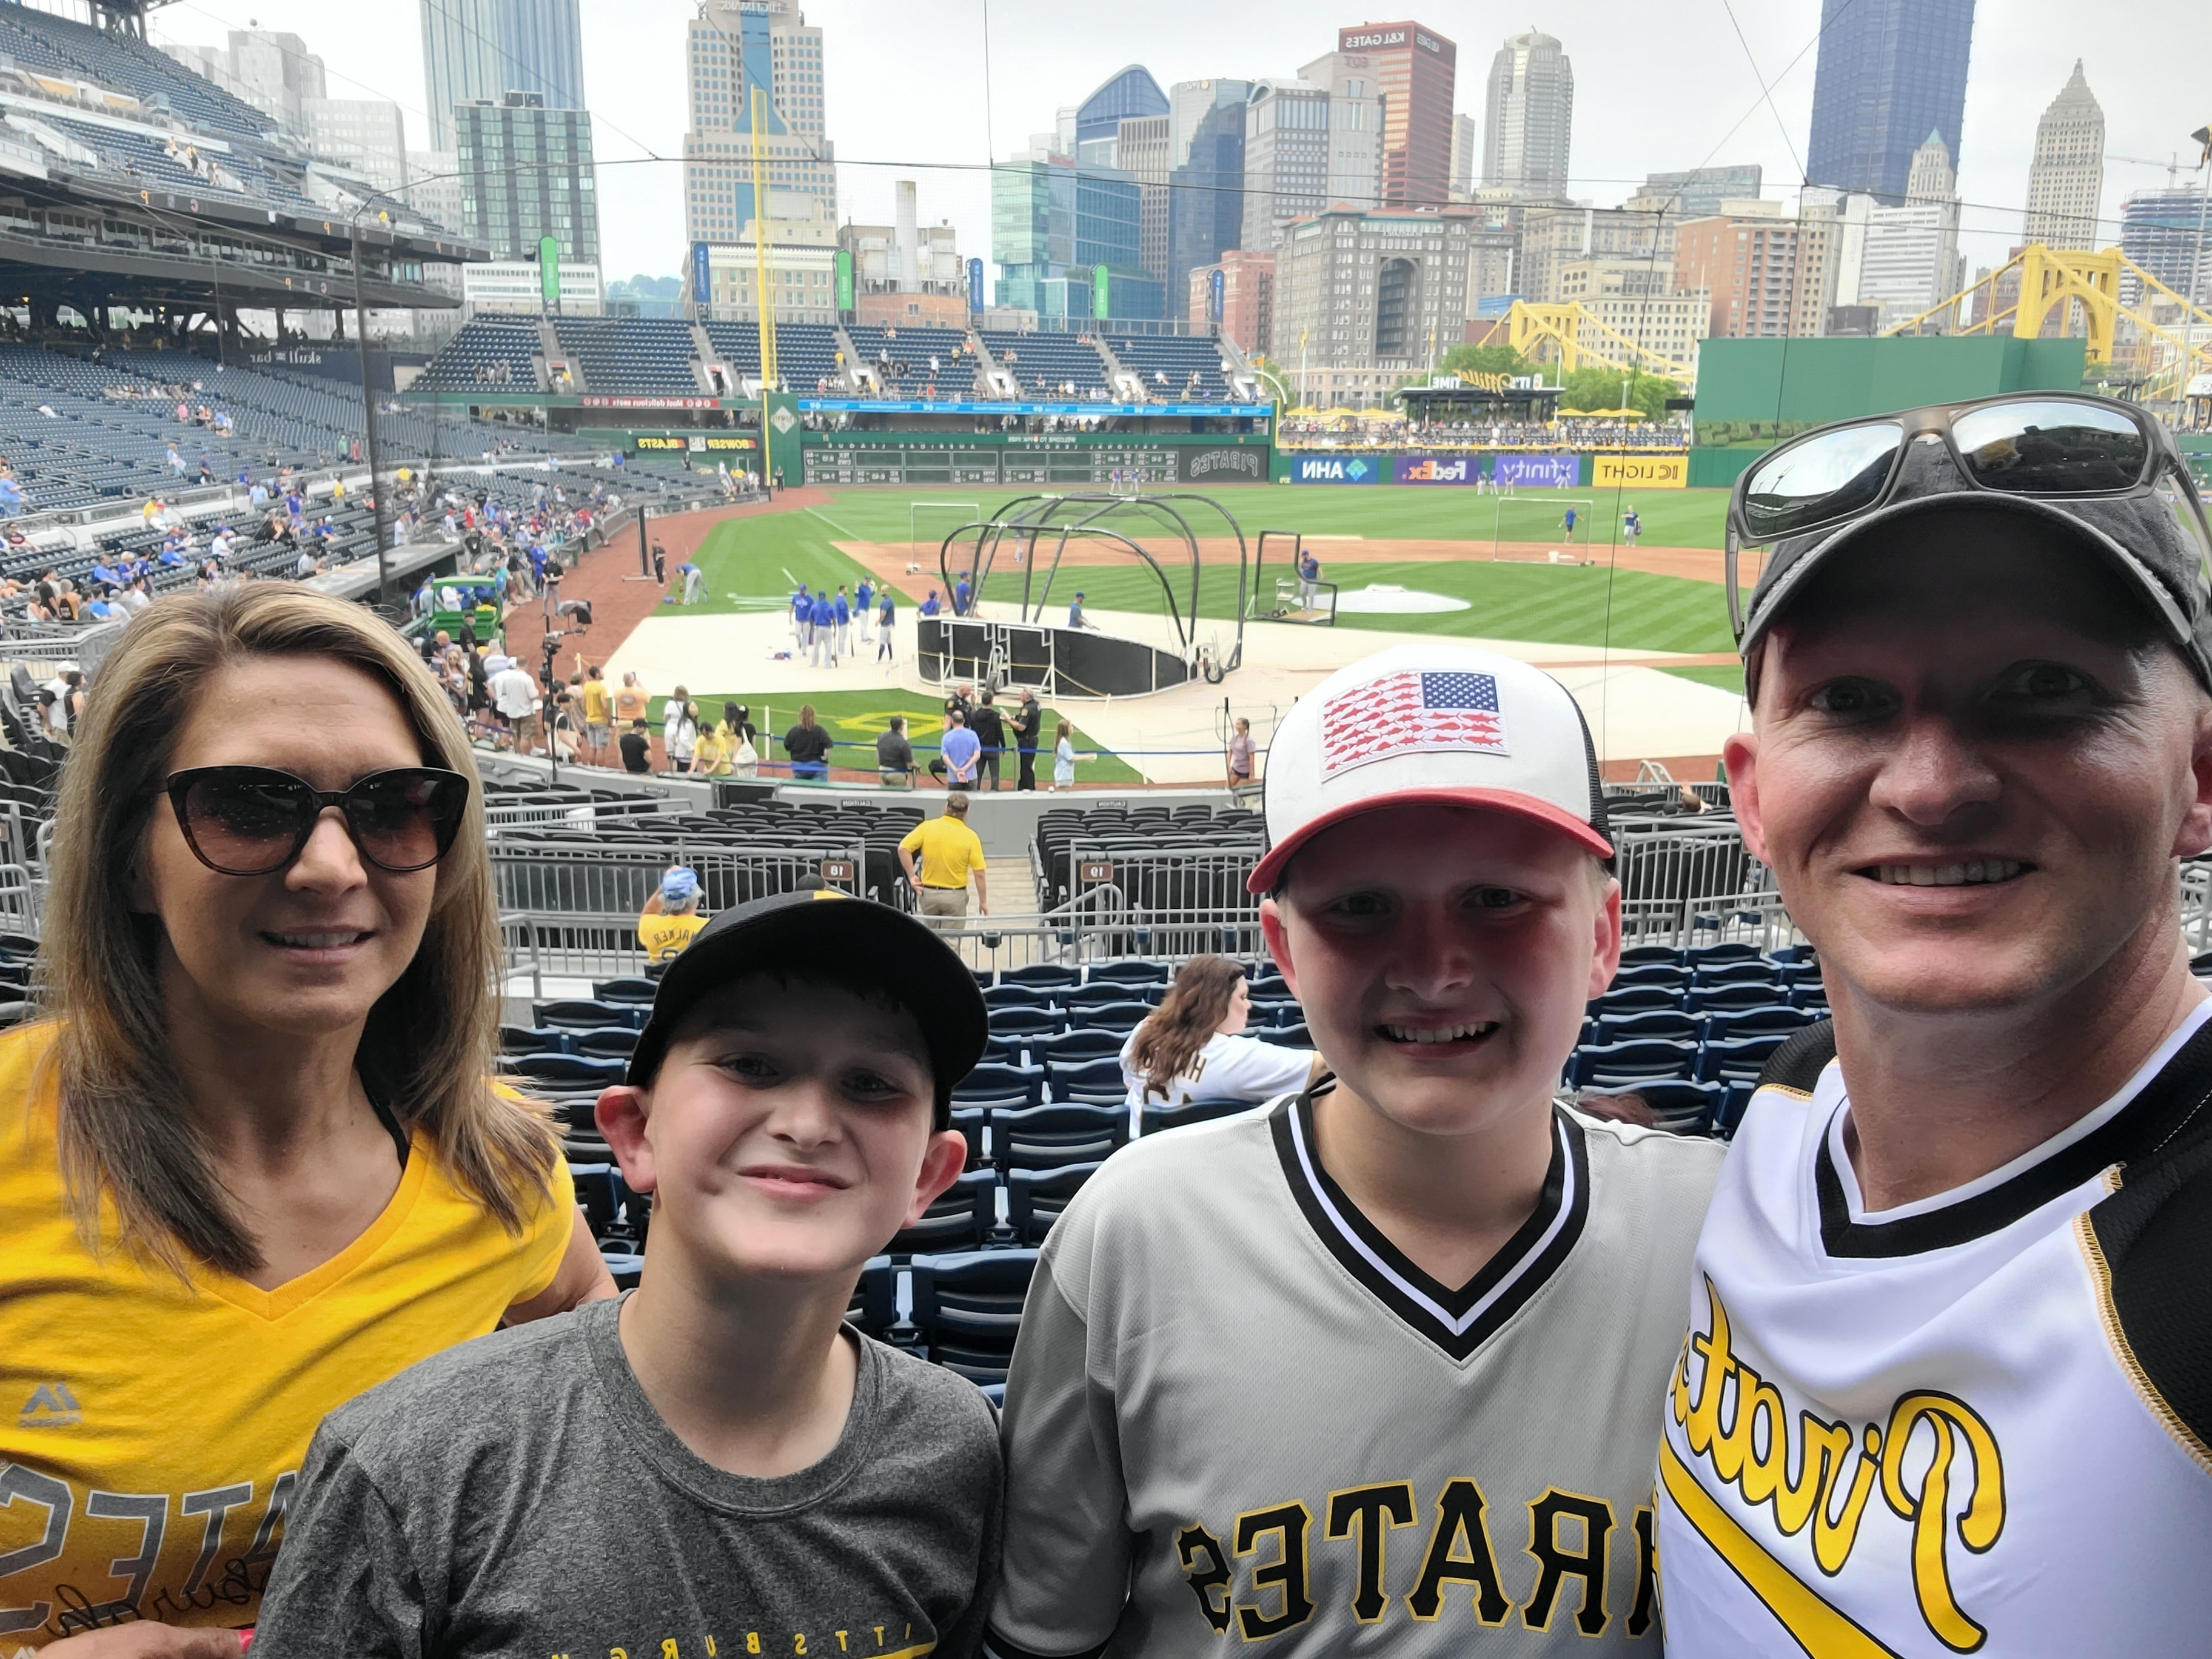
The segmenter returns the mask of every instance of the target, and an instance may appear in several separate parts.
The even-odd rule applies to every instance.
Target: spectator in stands
[[[737,776],[751,777],[757,774],[757,729],[750,720],[748,706],[726,702],[720,729],[729,745],[732,771]]]
[[[696,701],[687,705],[687,716],[697,732],[690,770],[692,775],[706,776],[730,776],[734,743],[721,723],[703,721]]]
[[[887,787],[913,789],[917,781],[917,770],[910,743],[906,735],[906,720],[903,715],[892,715],[888,721],[886,731],[879,735],[876,742],[880,780]]]
[[[978,915],[988,915],[986,855],[980,840],[966,822],[969,806],[969,795],[957,791],[948,796],[942,816],[918,825],[900,842],[898,855],[908,881],[916,893],[922,916],[957,920],[967,915],[969,881],[974,880]]]
[[[701,881],[695,870],[680,865],[667,871],[656,891],[647,899],[636,927],[639,945],[651,963],[670,963],[684,951],[708,921],[700,914]]]
[[[1251,1010],[1249,982],[1242,965],[1219,955],[1202,954],[1189,958],[1154,1012],[1136,1026],[1120,1053],[1132,1115],[1145,1107],[1177,1108],[1194,1098],[1253,1104],[1310,1088],[1326,1069],[1319,1054],[1308,1048],[1277,1045],[1243,1036]]]
[[[1255,745],[1251,735],[1249,718],[1240,717],[1236,720],[1233,732],[1225,748],[1226,782],[1231,790],[1250,785],[1254,780]]]
[[[817,724],[815,708],[811,703],[801,705],[797,724],[787,731],[782,738],[793,777],[827,781],[829,775],[827,757],[835,743],[825,729]]]
[[[1017,790],[1036,791],[1035,767],[1038,737],[1042,730],[1042,711],[1031,688],[1024,687],[1021,690],[1019,702],[1012,724],[1018,748],[1018,763]]]
[[[612,714],[611,693],[605,681],[602,665],[588,665],[580,690],[585,724],[586,748],[594,764],[605,764],[605,752],[611,739]]]
[[[144,575],[135,576],[118,597],[118,601],[126,611],[134,614],[143,611],[151,603],[148,580]]]
[[[621,736],[618,744],[624,769],[631,775],[646,775],[651,773],[651,747],[647,722],[642,716],[632,720]]]
[[[1003,716],[994,705],[994,693],[988,689],[983,690],[979,704],[969,715],[966,722],[981,746],[978,756],[978,783],[988,778],[989,789],[996,793],[1000,787],[1000,763],[1006,747]]]
[[[540,726],[538,690],[530,674],[519,664],[505,659],[505,665],[489,678],[488,687],[493,703],[512,734],[515,752],[526,755],[534,752]]]
[[[1057,791],[1072,787],[1075,780],[1076,753],[1072,740],[1072,723],[1065,718],[1057,721],[1053,788]]]
[[[112,598],[114,589],[103,586],[95,591],[94,596],[88,607],[88,617],[94,621],[106,621],[117,619],[125,614]]]
[[[617,724],[626,728],[646,719],[648,712],[649,696],[640,684],[635,672],[624,672],[621,686],[615,690],[613,696],[613,716]]]
[[[25,510],[26,500],[20,483],[11,474],[0,474],[0,514],[10,518],[18,516]]]
[[[317,1423],[352,1395],[456,1342],[614,1293],[605,1266],[576,1214],[568,1170],[545,1118],[493,1089],[499,939],[474,766],[436,689],[400,637],[358,606],[276,584],[169,599],[124,632],[62,784],[39,975],[46,1019],[0,1036],[0,1343],[11,1356],[33,1354],[83,1401],[97,1431],[83,1436],[0,1430],[0,1451],[56,1514],[100,1512],[93,1493],[220,1492],[230,1557],[280,1513]],[[260,1575],[217,1564],[193,1593],[181,1590],[195,1545],[162,1560],[175,1595],[146,1594],[87,1620],[79,1587],[108,1585],[113,1539],[58,1526],[34,1566],[9,1578],[10,1604],[46,1602],[61,1634],[123,1617],[252,1626]],[[83,1651],[186,1656],[240,1650],[236,1631],[167,1632],[139,1624],[83,1638]],[[148,1364],[155,1352],[190,1357],[182,1369]]]
[[[696,703],[690,699],[685,687],[678,685],[664,709],[664,750],[671,774],[688,772],[695,753],[699,731]]]
[[[1086,594],[1079,590],[1074,595],[1069,609],[1067,624],[1069,628],[1078,629],[1093,628],[1084,613],[1083,606]]]
[[[946,769],[945,787],[956,791],[971,790],[975,787],[978,772],[981,746],[979,738],[967,725],[967,710],[957,706],[949,709],[945,730],[940,740],[940,755]]]
[[[720,1631],[726,1644],[775,1607],[796,1632],[826,1633],[868,1618],[911,1652],[975,1653],[992,1578],[1001,1468],[992,1408],[965,1380],[848,1331],[843,1322],[865,1265],[953,1183],[967,1151],[949,1127],[951,1089],[984,1050],[987,1013],[963,964],[910,917],[867,902],[823,902],[818,891],[775,896],[719,915],[668,969],[623,1084],[600,1095],[598,1120],[634,1190],[652,1194],[655,1231],[639,1287],[626,1301],[538,1333],[504,1334],[419,1370],[332,1419],[310,1455],[259,1634],[272,1659],[309,1659],[388,1644],[431,1654],[555,1651],[580,1631]],[[497,1607],[495,1635],[478,1618]]]

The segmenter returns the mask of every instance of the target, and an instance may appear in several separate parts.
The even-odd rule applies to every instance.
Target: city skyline
[[[1165,86],[1189,78],[1289,76],[1361,21],[1360,9],[1294,0],[1198,15],[1150,0],[1129,0],[1108,17],[993,13],[990,99],[983,100],[981,6],[951,3],[919,27],[911,10],[878,0],[830,0],[805,6],[809,25],[825,28],[824,131],[839,154],[839,218],[888,222],[897,179],[920,179],[934,218],[950,218],[966,249],[988,246],[988,155],[1004,157],[1054,124],[1054,111],[1134,60]],[[1820,0],[1795,0],[1740,14],[1753,57],[1772,88],[1773,113],[1725,20],[1619,46],[1626,11],[1610,0],[1560,0],[1530,19],[1433,8],[1425,19],[1485,60],[1506,33],[1535,23],[1573,55],[1577,82],[1571,191],[1603,205],[1625,201],[1648,173],[1709,165],[1761,165],[1769,198],[1794,194],[1808,140]],[[2079,57],[2106,95],[2108,155],[2098,241],[2117,241],[2122,197],[2164,185],[2164,169],[2117,160],[2189,150],[2186,132],[2212,115],[2190,88],[2187,65],[2212,53],[2212,17],[2143,0],[2112,0],[2092,31],[2051,0],[2012,0],[2006,29],[1983,28],[1976,40],[1962,131],[1962,246],[1970,266],[2000,263],[2019,234],[2037,118]],[[581,0],[580,15],[604,199],[606,274],[675,274],[683,258],[684,38],[696,8],[679,0]],[[262,0],[254,20],[263,30],[293,30],[332,65],[332,96],[392,98],[404,111],[410,148],[425,145],[419,31],[295,0]],[[220,45],[238,19],[178,8],[155,15],[156,38]],[[2173,50],[2124,59],[2101,46],[2133,29],[2155,33]],[[1468,113],[1480,76],[1462,73],[1455,112]],[[939,100],[934,119],[915,119],[915,98]],[[1695,86],[1686,114],[1674,107]]]

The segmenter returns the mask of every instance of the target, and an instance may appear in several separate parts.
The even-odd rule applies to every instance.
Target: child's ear
[[[594,1118],[602,1136],[606,1139],[620,1167],[625,1184],[638,1193],[651,1193],[656,1188],[653,1153],[645,1133],[648,1106],[647,1091],[627,1084],[610,1086],[600,1094],[595,1106]]]
[[[934,1200],[949,1189],[965,1167],[969,1148],[966,1138],[954,1130],[933,1132],[927,1146],[910,1206],[901,1224],[902,1230],[916,1225]]]

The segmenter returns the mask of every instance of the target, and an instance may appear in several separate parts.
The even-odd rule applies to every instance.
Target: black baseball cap
[[[715,915],[672,963],[660,981],[651,1013],[630,1057],[625,1081],[638,1087],[651,1084],[675,1030],[693,1005],[720,987],[753,971],[817,973],[838,981],[859,978],[878,984],[915,1017],[929,1053],[935,1085],[937,1126],[948,1125],[951,1091],[983,1055],[988,1030],[988,1012],[972,972],[949,945],[917,920],[891,907],[827,888],[775,895],[734,907]]]
[[[2157,618],[2164,635],[2185,658],[2201,684],[2212,690],[2212,588],[2209,588],[2204,550],[2167,501],[2152,490],[2100,497],[2050,499],[1977,488],[1964,477],[1946,446],[1939,441],[1909,441],[1888,501],[1876,511],[1827,529],[1778,541],[1769,553],[1748,605],[1741,648],[1747,664],[1765,632],[1816,570],[1884,533],[1902,520],[1940,513],[2026,519],[2055,529],[2102,565]]]

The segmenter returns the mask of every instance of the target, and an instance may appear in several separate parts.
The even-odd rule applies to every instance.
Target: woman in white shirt
[[[665,707],[664,749],[672,772],[688,771],[696,747],[698,729],[693,705],[690,702],[686,688],[678,684]]]
[[[1219,955],[1194,956],[1184,966],[1158,1010],[1139,1024],[1120,1054],[1133,1121],[1146,1105],[1178,1107],[1193,1099],[1228,1100],[1255,1103],[1310,1087],[1325,1068],[1319,1054],[1310,1050],[1275,1045],[1242,1036],[1250,1013],[1249,991],[1242,965]]]

